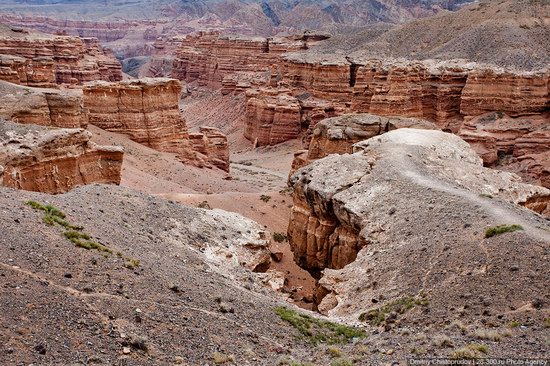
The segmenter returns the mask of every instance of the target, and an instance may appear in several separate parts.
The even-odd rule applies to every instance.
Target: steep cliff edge
[[[82,129],[54,129],[32,125],[23,125],[5,121],[0,121],[0,185],[13,188],[54,194],[66,192],[77,186],[94,183],[113,184],[120,184],[123,153],[122,148],[99,146],[91,142],[91,133]]]
[[[45,126],[67,128],[86,128],[88,121],[87,112],[83,109],[82,95],[78,91],[38,88],[31,88],[0,81],[0,94],[2,97],[0,104],[0,117],[15,122],[23,124],[33,124]]]
[[[291,179],[294,190],[294,203],[288,233],[296,261],[320,279],[316,297],[319,311],[350,320],[370,321],[376,309],[407,296],[416,299],[425,298],[429,303],[429,315],[412,312],[410,316],[421,322],[423,316],[432,320],[445,313],[444,319],[458,318],[461,306],[471,306],[470,316],[479,316],[484,306],[462,295],[470,293],[481,299],[490,295],[491,305],[486,305],[488,314],[497,314],[507,311],[511,305],[517,309],[528,305],[541,294],[544,272],[549,267],[542,254],[550,243],[547,225],[541,217],[514,204],[518,203],[546,215],[550,214],[550,190],[524,184],[513,174],[483,168],[481,160],[466,143],[454,135],[438,131],[398,129],[354,145],[355,154],[333,155],[316,161],[296,172]],[[492,236],[487,229],[502,225],[521,225],[520,231]],[[529,278],[509,271],[515,267],[536,269]],[[518,291],[499,290],[503,284]]]
[[[96,80],[117,81],[122,79],[121,65],[112,55],[102,49],[97,39],[65,36],[57,36],[0,25],[0,53],[1,57],[0,70],[0,77],[4,80],[28,86],[49,87],[59,84],[80,84],[90,81]]]
[[[126,134],[133,140],[159,151],[175,153],[181,161],[201,166],[217,166],[225,170],[229,170],[229,148],[225,136],[219,131],[212,129],[204,129],[201,136],[193,135],[193,140],[196,144],[191,141],[185,120],[180,112],[179,103],[182,86],[178,80],[165,78],[145,78],[114,83],[102,82],[96,82],[85,85],[83,89],[84,99],[84,106],[88,110],[89,122],[94,125],[108,131]]]

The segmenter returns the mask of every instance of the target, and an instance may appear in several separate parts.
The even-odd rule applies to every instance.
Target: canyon
[[[178,1],[10,0],[0,5],[0,33],[0,305],[6,315],[0,322],[0,364],[260,365],[333,366],[403,365],[414,357],[461,360],[525,358],[538,359],[548,353],[548,254],[550,250],[550,22],[550,6],[539,0],[320,1],[298,0],[194,0]]]
[[[216,33],[200,33],[186,38],[177,54],[172,70],[174,76],[189,83],[197,83],[198,87],[219,88],[223,94],[244,93],[247,99],[244,136],[258,146],[272,145],[301,137],[308,140],[316,124],[323,119],[353,112],[422,118],[437,124],[440,129],[455,133],[469,141],[483,158],[486,166],[515,171],[531,182],[548,186],[548,157],[536,147],[541,143],[547,143],[545,131],[548,117],[550,74],[549,69],[530,71],[513,71],[465,61],[417,61],[358,59],[348,56],[315,54],[315,44],[303,43],[301,47],[285,44],[283,54],[273,50],[270,40],[241,37],[227,38]],[[491,113],[500,113],[507,122],[491,127],[475,122],[490,119]],[[311,34],[315,41],[320,40]]]

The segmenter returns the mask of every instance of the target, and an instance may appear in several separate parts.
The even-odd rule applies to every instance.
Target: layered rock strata
[[[103,82],[99,81],[85,85],[83,89],[85,107],[88,111],[89,123],[106,130],[127,135],[133,140],[159,151],[175,153],[182,161],[200,166],[215,166],[227,171],[229,167],[229,148],[226,136],[216,129],[212,128],[201,128],[201,133],[189,135],[186,122],[179,110],[179,103],[182,87],[179,80],[166,78],[145,78],[114,83]]]
[[[229,173],[230,166],[229,147],[227,136],[221,132],[218,128],[202,126],[200,128],[200,132],[190,133],[189,136],[191,142],[194,150],[204,157],[207,163],[212,165]]]
[[[260,37],[254,37],[223,35],[218,32],[208,31],[210,32],[200,32],[186,37],[176,55],[172,73],[173,77],[189,82],[196,81],[202,86],[221,87],[223,82],[225,92],[234,91],[233,86],[239,83],[229,79],[223,80],[236,73],[241,72],[258,74],[271,72],[272,67],[276,67],[282,54],[287,52],[307,49],[313,44],[329,36],[305,34],[299,36],[266,38]]]
[[[464,281],[474,282],[463,272],[475,262],[468,257],[477,253],[464,248],[478,248],[487,227],[505,224],[515,224],[523,226],[524,234],[509,234],[523,243],[520,247],[528,251],[535,247],[535,243],[550,239],[549,233],[539,228],[545,221],[513,204],[519,204],[546,215],[550,215],[550,190],[525,184],[514,174],[483,168],[481,160],[468,144],[455,135],[437,131],[409,129],[398,129],[356,144],[353,154],[331,155],[297,171],[291,178],[294,202],[288,232],[290,242],[296,261],[320,280],[316,301],[322,311],[337,315],[357,316],[369,306],[359,302],[347,309],[355,297],[379,299],[378,294],[384,294],[384,299],[394,296],[399,292],[413,295],[425,290],[438,301],[444,301],[440,296],[448,286],[461,286]],[[428,256],[429,262],[451,271],[442,278],[419,262],[426,263]],[[486,258],[485,265],[491,267],[501,259],[511,258],[501,246],[502,253]],[[509,236],[503,235],[501,245],[508,247]],[[457,265],[464,260],[468,265]],[[454,267],[462,269],[455,274]],[[362,289],[358,295],[354,288]]]
[[[179,110],[179,101],[181,90],[181,84],[178,80],[162,78],[155,79],[147,78],[146,79],[132,80],[117,83],[99,82],[90,83],[83,88],[84,104],[89,112],[89,122],[103,129],[114,132],[126,134],[133,140],[160,151],[176,153],[183,158],[188,158],[192,156],[187,127],[184,119]]]
[[[123,155],[123,148],[99,146],[90,141],[92,136],[90,132],[82,129],[53,129],[31,125],[22,125],[5,121],[0,121],[0,185],[13,188],[55,194],[66,192],[77,186],[94,183],[111,184],[120,184]]]
[[[88,116],[83,107],[82,97],[78,91],[68,90],[30,88],[0,81],[0,94],[2,98],[0,105],[0,117],[5,119],[24,124],[33,124],[45,126],[67,128],[86,128],[88,121]]]
[[[485,165],[492,167],[506,167],[548,187],[545,170],[549,170],[546,155],[548,148],[535,154],[522,155],[526,150],[501,148],[513,144],[515,140],[521,138],[524,144],[530,145],[529,138],[536,146],[550,121],[547,110],[550,104],[549,89],[550,71],[514,72],[487,68],[476,65],[457,62],[399,62],[365,61],[346,59],[337,56],[321,61],[311,61],[305,55],[286,55],[276,88],[251,90],[246,93],[248,98],[245,137],[262,145],[275,144],[298,136],[316,123],[306,105],[308,100],[315,100],[316,104],[326,106],[320,115],[324,118],[354,112],[370,113],[386,116],[400,116],[421,118],[434,122],[442,129],[456,133],[471,141],[479,140],[474,131],[485,127],[475,125],[484,114],[496,112],[509,116],[506,128],[491,136],[492,148],[488,142],[472,144],[484,158]],[[495,156],[510,157],[509,161],[502,159],[497,163]],[[529,164],[521,164],[521,170],[516,163],[528,160]],[[283,124],[283,129],[274,127]]]
[[[117,81],[122,79],[121,67],[119,62],[110,54],[102,49],[96,39],[64,36],[56,36],[0,26],[0,54],[2,58],[2,66],[0,73],[4,80],[30,86],[51,86],[57,84],[81,84],[89,81],[98,80]],[[14,77],[13,71],[18,72],[18,78]],[[8,67],[12,72],[8,76]]]

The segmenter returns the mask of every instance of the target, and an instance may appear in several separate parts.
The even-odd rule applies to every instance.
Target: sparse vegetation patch
[[[289,323],[301,333],[301,339],[312,345],[316,345],[320,343],[335,344],[344,344],[349,342],[355,338],[365,338],[366,334],[363,329],[355,328],[312,317],[308,315],[283,307],[277,307],[275,310],[276,314],[283,320]]]
[[[486,345],[474,343],[468,345],[460,348],[452,352],[450,356],[451,359],[478,359],[483,355],[488,353],[490,351]]]
[[[41,220],[47,225],[52,226],[58,225],[64,229],[63,236],[73,243],[76,247],[88,250],[96,250],[106,255],[109,254],[113,254],[112,250],[104,245],[93,241],[90,235],[84,232],[84,227],[77,225],[73,225],[66,220],[66,214],[54,206],[49,204],[45,205],[32,200],[25,203],[27,205],[38,211],[43,211],[44,215]],[[128,268],[136,268],[139,264],[139,260],[124,257],[121,252],[117,252],[117,256],[123,258],[126,262],[125,266]]]
[[[279,232],[275,232],[274,234],[273,232],[273,240],[276,242],[281,243],[287,240],[287,236],[283,233]]]
[[[358,320],[368,323],[373,326],[380,326],[384,322],[385,322],[390,314],[397,314],[402,315],[417,306],[429,306],[429,301],[424,298],[417,298],[410,296],[398,299],[379,308],[372,309],[360,315]]]
[[[515,224],[511,225],[501,225],[493,227],[488,228],[485,233],[485,238],[489,238],[498,235],[503,234],[508,232],[523,231],[524,229],[521,225]]]

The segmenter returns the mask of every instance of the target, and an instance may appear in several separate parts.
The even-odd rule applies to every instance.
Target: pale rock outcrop
[[[13,188],[55,194],[66,192],[77,186],[94,183],[111,184],[120,184],[123,155],[123,148],[115,147],[98,146],[91,141],[91,133],[82,129],[54,129],[33,125],[23,125],[5,121],[0,121],[0,185]]]
[[[18,123],[27,124],[33,124],[45,126],[67,128],[86,128],[88,121],[88,117],[86,112],[83,107],[82,97],[79,92],[71,90],[66,90],[34,88],[22,86],[0,81],[0,94],[2,97],[0,104],[0,118],[4,118]]]
[[[289,177],[298,169],[309,164],[313,161],[320,159],[332,154],[341,154],[352,153],[354,144],[361,141],[368,139],[399,128],[438,129],[436,125],[428,121],[416,118],[394,117],[386,117],[369,114],[349,114],[341,116],[329,118],[317,123],[313,131],[311,141],[308,146],[308,150],[297,152],[293,161]]]
[[[431,310],[444,309],[448,302],[458,306],[466,300],[458,296],[466,292],[483,294],[502,276],[521,288],[512,298],[494,297],[492,307],[499,309],[526,301],[533,293],[527,284],[521,284],[525,276],[509,277],[511,262],[533,257],[533,250],[541,253],[544,242],[550,242],[550,234],[542,229],[546,225],[541,217],[516,205],[522,205],[546,215],[550,214],[550,190],[522,183],[518,175],[484,168],[481,160],[468,144],[455,135],[438,131],[410,129],[398,129],[356,144],[353,154],[332,155],[316,161],[297,171],[291,178],[294,202],[288,232],[290,243],[297,263],[319,279],[315,301],[321,311],[355,321],[376,303],[407,296],[428,295]],[[493,239],[484,239],[485,228],[504,224],[519,224],[524,230],[517,233],[501,235]],[[485,256],[479,253],[480,242],[483,247],[490,246]],[[543,266],[537,262],[528,266]]]

